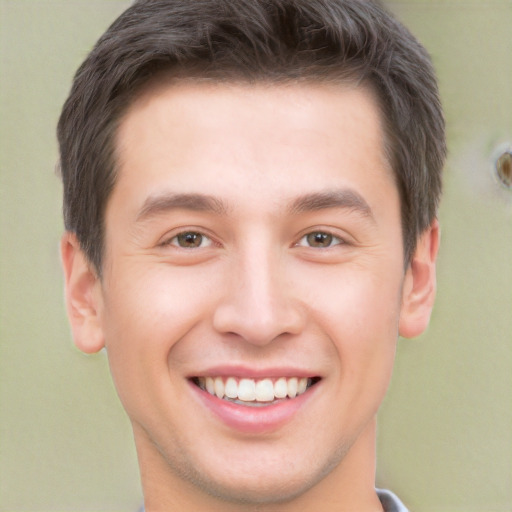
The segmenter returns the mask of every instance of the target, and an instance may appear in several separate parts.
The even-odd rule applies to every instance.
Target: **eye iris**
[[[193,248],[201,246],[203,236],[199,233],[191,232],[185,232],[187,233],[182,233],[177,236],[177,240],[180,247],[187,248]]]
[[[308,243],[311,247],[330,247],[333,238],[331,234],[320,232],[314,232],[307,235],[307,239]]]

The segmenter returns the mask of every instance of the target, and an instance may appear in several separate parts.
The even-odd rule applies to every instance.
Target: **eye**
[[[192,231],[186,231],[181,233],[180,233],[169,240],[168,244],[171,245],[186,249],[192,249],[208,247],[212,245],[212,240],[204,234],[198,232]]]
[[[344,243],[341,239],[328,232],[320,231],[314,231],[307,234],[302,237],[296,245],[304,247],[321,248],[327,248]]]

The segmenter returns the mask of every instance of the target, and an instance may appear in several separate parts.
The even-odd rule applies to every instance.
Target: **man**
[[[445,150],[444,125],[434,76],[428,56],[416,40],[378,4],[360,0],[157,0],[136,2],[108,30],[79,69],[59,123],[66,231],[62,241],[67,303],[75,344],[86,353],[106,347],[114,382],[133,426],[147,511],[350,511],[405,510],[397,497],[374,488],[376,415],[390,380],[397,338],[418,336],[428,324],[435,293],[435,263],[440,233],[436,215]]]

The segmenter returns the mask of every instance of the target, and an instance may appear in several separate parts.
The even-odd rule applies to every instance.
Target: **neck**
[[[253,504],[237,502],[229,502],[207,493],[198,485],[187,479],[185,475],[177,475],[159,451],[147,437],[144,431],[134,426],[134,430],[145,501],[145,512],[187,512],[191,510],[198,512],[297,512],[316,512],[321,508],[322,512],[379,512],[383,510],[375,491],[375,471],[376,461],[375,452],[376,422],[374,418],[359,436],[341,462],[317,483],[294,498],[285,502],[262,504]]]

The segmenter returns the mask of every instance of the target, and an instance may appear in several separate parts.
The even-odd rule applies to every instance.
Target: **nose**
[[[277,254],[265,253],[261,250],[242,258],[230,268],[229,284],[224,294],[217,305],[213,319],[214,327],[218,332],[240,336],[248,343],[264,346],[284,334],[299,334],[303,328],[306,316],[304,309],[294,291],[293,281],[289,279],[283,260]]]

